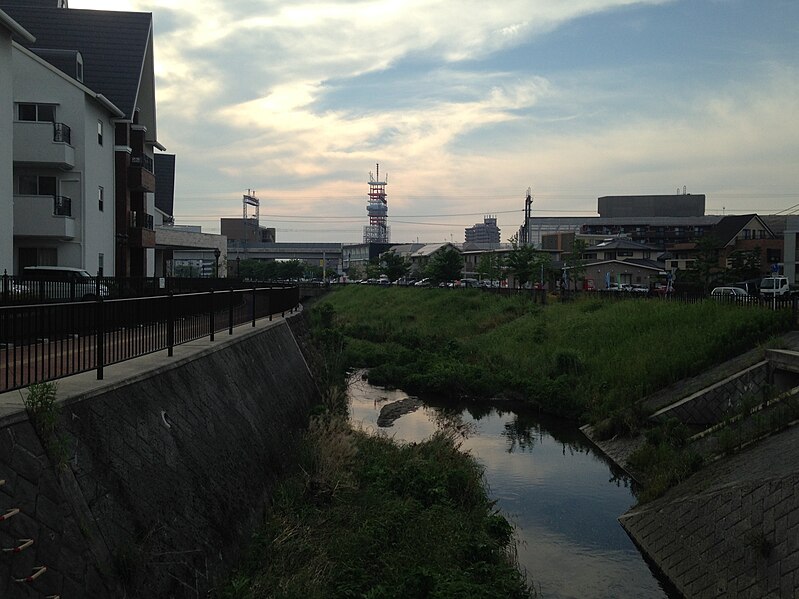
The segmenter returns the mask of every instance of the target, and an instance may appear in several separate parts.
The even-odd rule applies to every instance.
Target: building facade
[[[465,242],[470,243],[489,243],[500,244],[500,230],[497,224],[497,217],[486,216],[483,223],[478,223],[470,227],[465,229]]]

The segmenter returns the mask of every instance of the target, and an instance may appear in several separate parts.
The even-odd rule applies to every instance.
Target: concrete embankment
[[[701,470],[654,501],[634,507],[618,519],[633,540],[686,598],[749,597],[799,597],[799,494],[794,493],[799,477],[799,426],[793,425],[768,436],[757,434],[732,456],[719,449],[725,425],[732,438],[748,425],[755,430],[768,423],[779,403],[763,408],[746,421],[736,421],[736,409],[749,397],[765,397],[776,390],[784,392],[784,401],[796,403],[796,370],[799,360],[799,333],[786,334],[778,344],[788,351],[756,349],[696,376],[659,391],[642,402],[654,421],[673,417],[692,427],[709,427],[689,440],[693,449],[706,457],[706,464]],[[629,473],[627,459],[644,441],[643,437],[594,442]],[[590,438],[593,431],[587,426],[583,429]]]
[[[93,373],[82,374],[83,382],[66,379],[59,383],[59,439],[45,448],[24,411],[6,414],[0,423],[0,515],[19,510],[0,523],[0,545],[5,548],[20,545],[19,539],[34,539],[31,547],[0,559],[0,598],[9,599],[60,594],[63,599],[117,597],[204,597],[216,587],[261,519],[273,482],[294,458],[291,450],[319,393],[292,332],[285,320],[237,329],[233,338],[219,334],[216,343],[198,342],[194,348],[177,348],[174,360],[159,353],[107,369],[105,382],[92,381]],[[30,583],[14,581],[39,572]],[[6,412],[14,400],[5,398]]]
[[[799,427],[793,427],[740,453],[713,463],[657,500],[632,509],[620,518],[620,522],[639,546],[659,567],[685,597],[694,598],[739,597],[756,599],[796,597],[799,586],[799,495],[795,491],[799,478]]]

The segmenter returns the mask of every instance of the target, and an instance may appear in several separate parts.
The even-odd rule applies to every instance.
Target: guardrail
[[[174,294],[136,298],[86,301],[18,306],[0,306],[0,393],[96,369],[98,381],[102,379],[105,366],[162,350],[172,357],[174,346],[205,337],[214,342],[215,333],[226,330],[231,335],[234,327],[247,323],[254,327],[257,320],[292,311],[299,305],[299,287],[252,287],[200,293]]]

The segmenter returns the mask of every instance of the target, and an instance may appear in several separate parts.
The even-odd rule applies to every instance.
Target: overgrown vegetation
[[[611,418],[621,429],[635,427],[638,414],[630,410],[637,400],[668,384],[700,372],[751,347],[774,334],[789,329],[792,316],[788,311],[776,312],[708,302],[689,304],[661,301],[606,301],[591,299],[542,307],[523,297],[501,297],[476,290],[392,288],[349,286],[326,296],[317,307],[331,306],[337,330],[343,335],[344,351],[343,363],[351,367],[370,367],[370,379],[377,384],[398,386],[411,393],[433,393],[446,397],[486,398],[499,395],[521,398],[550,413],[596,423]]]
[[[459,450],[456,431],[440,432],[426,442],[400,445],[387,438],[353,430],[347,422],[344,395],[344,337],[336,325],[332,306],[316,305],[310,316],[316,348],[322,351],[311,359],[323,389],[324,401],[310,420],[296,474],[281,483],[272,495],[272,502],[263,527],[254,534],[247,558],[221,593],[226,599],[295,598],[449,598],[453,597],[528,598],[536,595],[516,566],[513,528],[488,499],[483,483],[482,469],[475,459]]]
[[[512,558],[513,530],[504,517],[495,511],[482,486],[481,469],[473,459],[460,452],[453,436],[442,433],[421,444],[398,445],[386,438],[353,431],[342,418],[315,417],[309,430],[300,473],[280,486],[273,496],[273,504],[264,526],[254,537],[249,556],[222,594],[229,599],[284,598],[393,597],[451,597],[520,598],[533,596]]]

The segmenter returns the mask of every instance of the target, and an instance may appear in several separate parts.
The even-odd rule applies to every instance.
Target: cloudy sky
[[[799,1],[790,0],[346,0],[69,0],[70,7],[146,11],[154,13],[159,141],[177,156],[175,215],[178,224],[199,224],[205,232],[219,232],[219,218],[242,215],[241,194],[253,188],[261,201],[261,225],[277,227],[278,241],[360,241],[366,220],[367,180],[379,162],[381,179],[386,171],[391,241],[463,241],[465,228],[495,213],[505,241],[521,225],[526,189],[532,187],[534,213],[545,216],[595,215],[598,196],[625,194],[705,193],[708,214],[792,211],[799,207]]]

